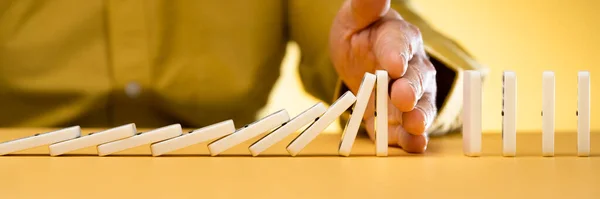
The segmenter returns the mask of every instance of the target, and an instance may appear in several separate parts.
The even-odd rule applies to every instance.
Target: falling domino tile
[[[503,77],[503,108],[502,112],[503,120],[502,136],[503,140],[503,156],[516,156],[516,129],[517,117],[516,113],[517,105],[517,78],[515,73],[511,71],[505,71]]]
[[[260,139],[249,147],[250,152],[254,156],[258,155],[273,145],[279,142],[289,135],[297,131],[301,128],[313,122],[327,110],[323,103],[317,103],[308,109],[299,114],[288,122],[275,130],[264,137]]]
[[[132,123],[121,126],[103,131],[86,135],[78,138],[50,145],[49,147],[50,155],[55,156],[61,155],[72,151],[88,147],[95,146],[106,143],[125,138],[130,137],[136,134],[136,125]]]
[[[199,143],[205,142],[211,140],[217,139],[228,135],[234,132],[235,128],[233,120],[228,120],[201,128],[174,138],[159,142],[151,145],[152,156],[158,156],[180,149]]]
[[[242,128],[230,135],[222,138],[211,143],[208,146],[211,156],[215,156],[226,150],[231,148],[246,141],[280,126],[289,121],[289,116],[286,110],[284,109],[267,116],[257,121]]]
[[[152,130],[145,133],[139,133],[131,137],[100,145],[97,147],[99,156],[104,156],[109,155],[114,153],[146,144],[150,144],[178,136],[182,134],[182,129],[180,123],[171,125]]]
[[[18,139],[5,142],[0,144],[0,155],[8,154],[24,150],[41,146],[48,145],[72,139],[76,138],[81,136],[81,129],[79,125],[55,131],[39,134],[28,137]]]
[[[555,81],[554,72],[547,71],[543,73],[542,90],[542,152],[543,156],[554,156],[554,145],[555,123]]]
[[[321,132],[329,125],[335,121],[335,119],[341,115],[355,102],[356,98],[350,91],[346,91],[338,100],[333,103],[330,107],[323,115],[307,128],[286,147],[291,156],[295,156],[307,145]]]
[[[376,116],[375,128],[376,156],[388,156],[388,93],[389,79],[387,71],[381,70],[377,70],[376,73],[377,78],[376,97]]]
[[[352,114],[347,122],[343,132],[339,150],[339,155],[344,156],[349,156],[361,123],[363,118],[364,113],[372,93],[376,80],[376,76],[370,73],[365,73],[363,79],[356,96],[357,98],[353,108],[352,109]]]
[[[151,144],[152,156],[159,156],[201,142],[217,139],[208,145],[212,157],[228,149],[270,130],[275,129],[249,147],[251,154],[256,156],[304,126],[309,126],[286,147],[291,156],[296,156],[330,124],[345,111],[354,104],[353,112],[345,128],[339,148],[339,155],[349,156],[353,144],[368,101],[375,85],[376,121],[375,125],[376,137],[376,156],[387,156],[387,124],[388,84],[389,78],[386,71],[376,71],[375,75],[366,73],[355,97],[350,91],[345,93],[327,109],[323,103],[317,103],[290,120],[286,110],[281,110],[263,118],[236,131],[232,119],[198,129],[186,134],[182,134],[181,125],[175,124],[143,133],[136,134],[136,126],[132,123],[81,137],[81,128],[76,126],[0,143],[0,156],[49,144],[50,156],[57,156],[90,146],[97,146],[99,157],[146,144]],[[464,154],[468,156],[481,156],[482,74],[477,71],[463,71],[463,146]],[[517,94],[517,81],[516,72],[506,70],[503,74],[502,124],[503,156],[516,156]],[[555,73],[551,71],[544,71],[542,81],[542,156],[554,156],[555,140],[555,108],[556,102]],[[591,97],[590,72],[581,70],[578,74],[578,100],[576,116],[578,120],[577,149],[577,156],[590,156],[590,109]]]
[[[464,71],[463,98],[463,107],[464,105],[463,114],[463,150],[465,155],[474,157],[476,156],[480,156],[481,152],[481,136],[482,97],[482,89],[481,85],[482,77],[480,72],[476,71]]]
[[[588,71],[580,71],[578,74],[578,106],[577,110],[578,124],[578,138],[577,144],[578,156],[590,156],[590,75]]]

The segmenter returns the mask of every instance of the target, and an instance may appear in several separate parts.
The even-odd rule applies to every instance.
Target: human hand
[[[437,90],[436,85],[436,71],[425,52],[420,31],[417,27],[403,20],[399,13],[390,8],[390,0],[346,0],[336,17],[331,28],[329,40],[329,48],[331,59],[338,74],[347,87],[356,95],[365,72],[373,73],[377,70],[386,70],[390,77],[390,94],[388,110],[389,145],[398,145],[408,152],[422,152],[426,149],[428,141],[427,130],[434,120],[437,114],[435,99]],[[370,137],[374,139],[374,117],[375,105],[374,94],[372,94],[363,119]]]

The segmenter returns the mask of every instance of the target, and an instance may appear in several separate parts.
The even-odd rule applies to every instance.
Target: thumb
[[[347,0],[342,7],[336,19],[337,21],[350,31],[353,32],[363,29],[379,19],[387,13],[390,8],[390,0]]]

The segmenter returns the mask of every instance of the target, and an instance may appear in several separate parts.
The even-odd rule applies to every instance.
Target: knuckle
[[[411,31],[411,33],[420,37],[421,35],[421,31],[419,27],[410,23],[406,22],[407,29]]]
[[[418,68],[414,68],[414,75],[413,84],[415,84],[417,94],[420,98],[423,94],[423,89],[425,81],[424,73],[419,69]]]
[[[429,78],[428,76],[429,81],[435,81],[437,75],[437,71],[433,65],[430,61],[426,61],[425,67],[427,68],[428,74]]]
[[[425,58],[423,58],[423,67],[427,69],[431,73],[435,75],[437,72],[434,65],[433,64],[429,59]]]
[[[435,95],[430,95],[429,99],[427,105],[428,103],[428,107],[429,105],[432,111],[431,112],[433,116],[436,116],[438,111],[437,106],[435,104]]]
[[[405,22],[405,26],[407,33],[411,35],[411,37],[415,39],[416,40],[412,42],[417,44],[415,45],[422,45],[422,35],[421,31],[419,27],[411,23],[407,22]]]
[[[430,124],[433,119],[437,116],[438,110],[435,104],[435,97],[434,95],[430,93],[426,93],[421,101],[418,106],[422,109],[425,115],[425,118],[429,121],[426,123]]]
[[[423,58],[420,65],[422,68],[423,73],[424,85],[428,87],[428,89],[435,89],[436,85],[435,80],[436,82],[437,71],[435,67],[432,62],[427,59],[428,58]]]

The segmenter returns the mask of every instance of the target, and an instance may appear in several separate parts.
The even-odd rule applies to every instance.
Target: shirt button
[[[125,92],[128,97],[133,98],[135,98],[140,95],[141,89],[140,85],[136,82],[129,82],[125,87]]]

